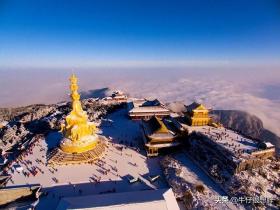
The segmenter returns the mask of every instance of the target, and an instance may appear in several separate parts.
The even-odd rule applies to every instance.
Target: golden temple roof
[[[208,110],[205,106],[199,103],[195,102],[193,102],[193,103],[187,106],[186,105],[187,111],[204,110]]]
[[[157,117],[153,116],[155,117],[153,117],[149,120],[147,122],[149,125],[153,133],[169,133],[169,131],[165,124]]]

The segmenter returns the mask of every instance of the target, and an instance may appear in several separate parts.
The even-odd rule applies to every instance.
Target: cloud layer
[[[280,113],[278,110],[280,106],[279,96],[280,84],[277,78],[279,78],[279,71],[272,71],[266,74],[262,71],[250,70],[245,71],[228,69],[218,70],[201,68],[203,69],[144,69],[119,69],[87,70],[76,72],[79,77],[80,91],[85,91],[108,87],[112,89],[122,89],[134,97],[158,98],[164,102],[181,101],[187,104],[196,101],[201,102],[214,109],[234,109],[246,111],[259,117],[264,123],[265,127],[271,130],[280,136]],[[34,103],[53,103],[68,99],[68,78],[71,72],[67,71],[31,71],[0,71],[0,107],[9,106],[19,106]]]
[[[280,100],[272,100],[256,93],[259,87],[255,84],[248,85],[248,83],[232,83],[231,81],[224,79],[198,78],[193,78],[187,77],[185,78],[179,78],[174,80],[168,81],[168,79],[163,81],[152,80],[148,81],[140,81],[142,80],[122,82],[116,86],[128,92],[133,96],[151,98],[158,98],[165,102],[181,101],[187,104],[193,101],[201,102],[214,109],[233,109],[246,111],[259,117],[263,122],[265,127],[280,135],[280,112],[278,112],[280,105]]]

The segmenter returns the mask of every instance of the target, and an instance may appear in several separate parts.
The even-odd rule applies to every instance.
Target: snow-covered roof
[[[153,99],[155,100],[147,100],[141,105],[142,107],[151,106],[160,106],[161,104],[159,100],[157,99]]]
[[[190,132],[194,131],[199,132],[205,135],[222,147],[228,151],[230,151],[234,156],[238,158],[237,160],[238,162],[238,159],[247,157],[248,159],[250,156],[251,152],[258,150],[258,144],[251,139],[245,137],[229,129],[223,128],[216,128],[208,126],[196,126],[194,127],[188,127],[189,132]],[[240,155],[239,152],[243,152]]]
[[[1,188],[0,191],[0,205],[5,205],[18,199],[23,198],[27,198],[34,194],[34,198],[35,196],[36,198],[37,194],[41,188],[41,185],[37,184],[36,185],[24,186],[9,187]],[[16,209],[15,207],[14,209]]]
[[[131,110],[130,109],[130,113],[137,112],[169,112],[169,110],[165,108],[160,106],[155,106],[157,107],[136,107]]]
[[[187,111],[191,111],[202,110],[207,110],[207,108],[203,105],[199,103],[195,102],[193,102],[193,103],[187,106],[186,107]]]
[[[139,107],[163,107],[163,104],[157,99],[152,100],[142,99],[134,99],[133,101],[132,99],[133,106],[134,108]]]
[[[113,94],[118,95],[124,95],[124,92],[119,90],[115,90],[114,92],[113,90],[112,96]]]
[[[263,144],[264,144],[266,148],[274,148],[275,147],[272,143],[268,142],[263,142]]]
[[[63,198],[59,203],[56,209],[58,210],[73,209],[81,209],[104,210],[112,209],[131,210],[148,210],[152,209],[171,210],[179,210],[177,202],[171,189],[160,189],[158,190],[148,190],[128,192],[93,195],[84,196],[68,197]]]
[[[139,114],[148,113],[159,113],[157,112],[165,113],[169,114],[171,112],[160,103],[157,99],[152,101],[148,101],[145,99],[137,99],[135,100],[134,100],[128,104],[129,110],[129,114],[131,115],[139,113]]]

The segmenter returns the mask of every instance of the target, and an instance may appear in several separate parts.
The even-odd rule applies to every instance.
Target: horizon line
[[[188,60],[119,60],[113,61],[95,60],[80,62],[84,64],[71,64],[67,65],[62,63],[50,64],[51,62],[39,64],[30,64],[26,63],[10,65],[1,65],[0,70],[7,69],[13,69],[18,68],[22,69],[29,68],[33,69],[40,68],[47,69],[54,68],[52,69],[61,68],[79,69],[94,68],[109,68],[107,67],[114,68],[135,68],[139,67],[144,68],[152,68],[163,67],[161,68],[172,67],[178,68],[187,67],[256,67],[267,66],[280,67],[280,61],[276,60],[265,61],[261,60],[255,60],[247,59],[246,61],[242,60],[227,59],[221,60],[207,60],[203,59],[201,60],[193,59]]]

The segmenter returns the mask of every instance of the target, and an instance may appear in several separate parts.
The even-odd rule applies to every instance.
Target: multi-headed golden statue
[[[78,92],[77,78],[74,74],[70,78],[71,85],[70,83],[72,106],[72,110],[66,117],[66,123],[61,125],[61,133],[63,134],[63,138],[60,144],[60,147],[53,150],[48,154],[48,165],[65,165],[72,164],[91,163],[103,155],[106,147],[105,137],[96,134],[96,128],[93,122],[88,122],[88,117],[86,112],[82,108],[80,100],[80,96]]]
[[[61,131],[65,137],[61,143],[60,147],[63,152],[70,153],[79,153],[88,151],[93,149],[97,143],[98,137],[96,134],[96,128],[94,124],[90,122],[88,122],[88,118],[87,113],[83,111],[78,90],[77,77],[73,74],[70,78],[71,85],[70,83],[72,106],[72,110],[66,118],[66,124],[61,124]]]

